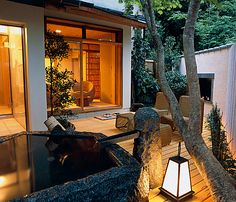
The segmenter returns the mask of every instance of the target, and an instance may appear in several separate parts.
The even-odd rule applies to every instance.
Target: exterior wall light
[[[160,190],[162,194],[167,196],[170,197],[176,201],[180,201],[185,198],[188,197],[192,196],[194,192],[193,193],[192,188],[190,174],[189,161],[186,159],[180,156],[181,148],[181,143],[179,143],[178,151],[178,155],[170,158],[169,159],[168,163],[162,186]]]

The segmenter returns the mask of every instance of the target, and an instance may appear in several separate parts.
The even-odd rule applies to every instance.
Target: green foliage
[[[134,36],[133,41],[134,39],[132,54],[132,74],[133,96],[133,102],[139,102],[148,105],[152,105],[153,103],[154,105],[156,92],[158,92],[159,88],[156,81],[152,75],[145,69],[145,60],[150,49],[146,41],[142,39],[141,34],[141,30],[137,29],[136,29],[134,33]]]
[[[201,8],[199,14],[199,18],[196,25],[195,44],[195,50],[201,50],[227,44],[236,42],[236,14],[235,10],[236,6],[236,0],[206,0],[201,2]],[[159,32],[162,37],[163,41],[166,41],[168,37],[174,37],[176,42],[175,48],[173,50],[182,56],[182,49],[183,51],[182,42],[183,29],[187,15],[189,1],[180,0],[175,2],[173,1],[162,1],[158,0],[154,2],[156,19],[158,19],[157,23]],[[134,7],[135,2],[139,2],[139,0],[123,0],[126,4],[126,5],[130,4],[130,7]],[[151,53],[152,59],[156,56]]]
[[[181,5],[179,0],[154,0],[153,3],[153,5],[156,10],[158,14],[162,15],[165,11],[169,11],[176,8],[181,8]]]
[[[73,102],[73,100],[70,94],[70,91],[75,82],[72,78],[72,72],[68,71],[69,70],[61,71],[59,69],[60,63],[63,59],[68,57],[69,53],[69,44],[65,41],[63,36],[58,34],[55,32],[48,31],[45,35],[45,57],[49,58],[50,60],[50,66],[45,68],[46,70],[46,82],[48,83],[47,88],[47,92],[49,92],[50,103],[51,109],[51,115],[53,115],[55,109],[57,111],[59,110],[63,111],[67,106]],[[56,67],[54,64],[57,63]]]
[[[159,88],[157,82],[153,76],[143,67],[137,69],[132,71],[132,75],[133,85],[135,93],[134,98],[134,102],[146,104],[144,105],[153,105],[155,101],[155,98],[156,94],[159,90]]]
[[[134,95],[134,102],[140,102],[145,104],[150,105],[154,104],[156,94],[160,89],[155,79],[145,68],[145,60],[149,55],[150,51],[150,47],[147,41],[142,39],[141,34],[141,30],[135,30],[133,41],[134,39],[132,54],[132,80]],[[177,71],[167,71],[166,74],[167,80],[171,88],[178,99],[182,95],[186,94],[187,90],[187,84],[186,77],[181,74]],[[178,66],[179,58],[179,54],[173,51],[175,43],[174,38],[169,38],[165,45],[166,47],[165,51],[166,53],[166,57],[165,59],[169,69],[173,69]]]
[[[153,0],[153,7],[157,13],[162,14],[166,11],[168,11],[175,8],[181,7],[180,1],[178,0]],[[120,3],[125,3],[126,11],[129,14],[131,14],[133,10],[135,4],[139,6],[141,11],[142,8],[141,7],[140,0],[119,0]]]
[[[51,94],[53,99],[52,100],[53,104],[52,104],[54,111],[62,113],[66,110],[64,109],[73,103],[74,103],[74,99],[71,95],[71,90],[75,83],[75,80],[73,79],[73,75],[72,71],[68,71],[66,68],[64,71],[60,71],[58,67],[53,67],[52,69],[49,65],[49,67],[46,67],[46,82],[51,84],[47,86],[47,91],[50,92],[51,90],[51,86],[52,84],[52,90]],[[51,74],[52,76],[52,83],[50,83],[51,81]]]
[[[212,149],[212,151],[214,155],[221,164],[232,176],[236,178],[236,161],[232,159],[232,155],[229,150],[228,143],[226,137],[226,132],[223,126],[222,121],[222,114],[217,106],[218,105],[214,105],[207,118],[207,128],[210,129],[211,133]]]
[[[236,14],[235,10],[236,6],[236,1],[234,0],[225,0],[221,1],[219,6],[213,5],[205,5],[205,8],[202,9],[199,15],[199,19],[196,25],[196,35],[198,40],[196,42],[196,49],[200,50],[208,48],[210,48],[222,45],[236,42]]]
[[[174,93],[178,101],[181,95],[186,95],[187,91],[187,81],[186,76],[182,75],[179,71],[173,70],[175,71],[167,71],[166,73],[166,77],[171,89]]]
[[[132,59],[131,63],[132,65],[132,69],[136,69],[141,68],[145,66],[145,60],[148,56],[149,51],[150,53],[150,48],[148,42],[142,38],[142,30],[140,29],[135,29],[134,31],[133,44],[133,49],[131,55],[132,53]]]
[[[180,62],[181,54],[179,52],[178,46],[177,48],[176,46],[176,41],[174,37],[172,36],[168,36],[165,41],[164,47],[165,55],[165,68],[167,71],[179,69],[178,68],[180,64]]]
[[[63,36],[55,32],[49,31],[47,31],[45,35],[45,57],[50,59],[51,63],[52,62],[55,60],[61,61],[63,58],[67,58],[69,53],[69,44],[65,41]]]

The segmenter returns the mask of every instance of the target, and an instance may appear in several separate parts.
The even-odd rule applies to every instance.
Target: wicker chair
[[[182,112],[184,119],[188,125],[189,119],[190,107],[189,96],[181,96],[179,102],[180,108]],[[161,123],[165,124],[169,124],[172,128],[172,130],[175,130],[176,128],[173,120],[171,114],[167,114],[169,115],[165,115],[161,116]],[[204,101],[205,100],[201,99],[201,120],[200,120],[201,122],[199,127],[200,127],[202,133],[203,122],[204,108]]]
[[[95,94],[95,89],[93,83],[89,81],[84,81],[82,82],[83,86],[83,92],[84,104],[86,100],[87,101],[90,103],[93,101]],[[78,105],[80,104],[80,95],[81,97],[80,88],[80,83],[76,82],[72,89],[71,95],[75,98],[75,99]],[[85,105],[87,105],[86,103]]]
[[[157,110],[160,116],[166,115],[170,113],[170,109],[169,104],[164,94],[162,93],[164,92],[159,92],[156,94],[156,98],[155,107]]]

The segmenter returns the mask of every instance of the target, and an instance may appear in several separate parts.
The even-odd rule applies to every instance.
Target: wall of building
[[[202,51],[202,53],[196,53],[197,69],[198,73],[214,73],[213,88],[213,97],[212,102],[217,104],[220,108],[223,112],[224,111],[226,103],[227,80],[228,74],[228,63],[229,51],[229,47],[224,48],[206,51]],[[180,68],[180,72],[184,74],[186,74],[185,61],[183,57],[181,60]]]
[[[43,123],[47,119],[46,102],[46,94],[44,61],[44,16],[56,17],[101,25],[119,28],[123,30],[123,46],[122,57],[123,55],[122,64],[122,109],[114,111],[125,111],[130,108],[131,92],[131,27],[108,22],[91,18],[87,18],[75,15],[53,11],[41,8],[8,1],[1,1],[0,12],[0,23],[22,25],[25,27],[26,37],[26,46],[25,51],[27,59],[26,61],[27,87],[29,116],[29,130],[44,130],[46,129]],[[97,112],[93,114],[100,113]]]
[[[25,52],[28,59],[26,64],[27,83],[27,88],[29,100],[28,104],[30,125],[30,130],[41,130],[45,129],[43,122],[47,119],[46,104],[46,90],[45,81],[44,58],[44,9],[42,8],[16,3],[8,1],[1,1],[0,12],[0,23],[12,24],[21,25],[25,26],[26,38],[26,48]]]

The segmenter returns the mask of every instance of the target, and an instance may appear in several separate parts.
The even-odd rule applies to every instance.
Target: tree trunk
[[[157,60],[157,77],[162,90],[170,104],[172,116],[182,136],[188,151],[190,155],[209,188],[212,196],[215,201],[236,201],[236,182],[226,172],[207,147],[201,135],[199,126],[200,124],[200,93],[194,49],[194,41],[195,23],[197,19],[197,16],[200,5],[200,0],[192,0],[190,3],[183,37],[184,53],[186,64],[186,68],[189,92],[191,109],[189,122],[188,126],[183,118],[178,102],[175,97],[169,86],[165,76],[164,63],[164,48],[160,36],[157,31],[152,0],[140,0],[149,30],[151,34],[153,42],[156,48]]]

